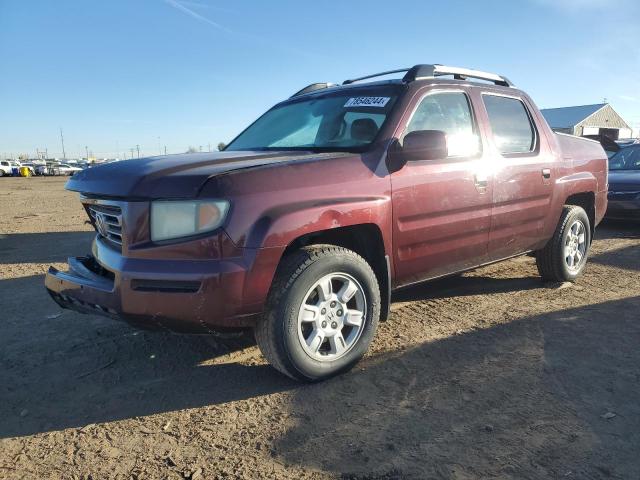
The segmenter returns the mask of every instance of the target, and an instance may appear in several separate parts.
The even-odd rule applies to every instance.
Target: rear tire
[[[375,334],[380,314],[380,292],[376,276],[370,266],[361,256],[345,248],[329,245],[317,245],[303,248],[285,257],[278,268],[267,302],[265,314],[254,330],[256,342],[265,357],[275,369],[296,380],[310,382],[322,380],[346,371],[353,367],[365,354]]]
[[[583,272],[586,264],[591,241],[591,232],[589,219],[584,209],[578,206],[567,205],[564,208],[554,235],[544,248],[536,252],[536,263],[539,272],[544,281],[567,282],[574,282]]]

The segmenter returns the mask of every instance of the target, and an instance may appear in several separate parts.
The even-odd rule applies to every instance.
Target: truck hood
[[[614,192],[636,191],[640,191],[640,170],[615,170],[613,171],[609,171],[609,191]]]
[[[283,152],[235,152],[225,152],[182,154],[152,157],[114,162],[86,169],[74,175],[66,184],[66,189],[93,196],[114,197],[131,199],[178,198],[195,198],[209,178],[232,171],[269,165],[286,164],[343,155],[339,153]]]

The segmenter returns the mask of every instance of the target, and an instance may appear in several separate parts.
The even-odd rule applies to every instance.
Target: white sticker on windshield
[[[390,99],[390,97],[352,97],[345,103],[344,107],[384,107]]]

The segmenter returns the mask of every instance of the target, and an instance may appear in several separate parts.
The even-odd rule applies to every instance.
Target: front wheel
[[[591,232],[589,219],[584,209],[578,206],[566,205],[564,209],[553,237],[544,248],[536,252],[536,263],[540,274],[544,280],[549,281],[573,282],[581,275],[585,267],[591,242]]]
[[[256,327],[255,334],[257,343],[265,357],[274,368],[296,380],[307,381],[318,381],[348,370],[356,364],[366,352],[375,334],[380,314],[380,293],[376,276],[367,262],[356,253],[345,248],[329,245],[319,245],[304,248],[289,255],[282,261],[271,289],[264,317]]]

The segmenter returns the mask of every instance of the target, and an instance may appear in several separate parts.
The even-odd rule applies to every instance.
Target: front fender
[[[302,236],[334,229],[365,224],[389,225],[391,220],[390,198],[370,197],[368,198],[346,198],[322,202],[302,202],[288,203],[285,207],[269,209],[250,229],[246,241],[248,248],[256,252],[255,262],[245,281],[244,298],[248,313],[259,312],[267,297],[270,286],[286,247]],[[391,251],[391,240],[381,227],[385,252]]]
[[[263,215],[250,229],[247,239],[247,246],[254,248],[260,246],[268,248],[277,247],[285,247],[301,236],[316,232],[362,224],[390,225],[391,220],[390,197],[358,197],[352,198],[346,197],[323,200],[310,200],[291,203],[266,210]]]

